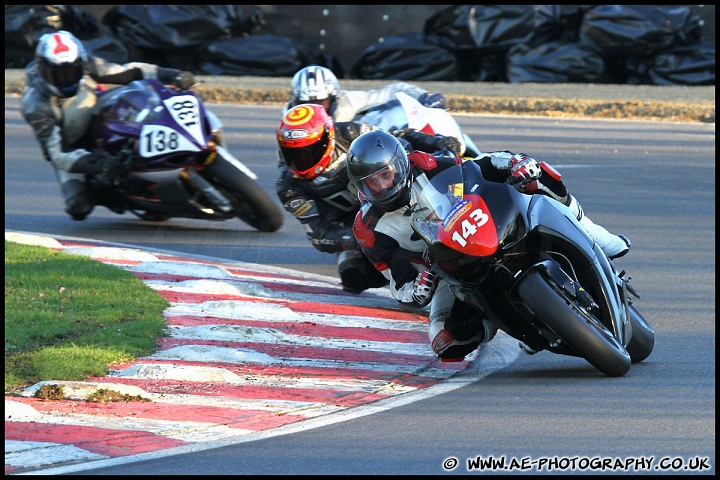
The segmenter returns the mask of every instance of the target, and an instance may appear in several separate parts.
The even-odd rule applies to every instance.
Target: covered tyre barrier
[[[353,65],[351,74],[357,79],[385,79],[439,81],[453,81],[458,79],[458,71],[457,60],[453,52],[434,43],[429,42],[423,33],[407,33],[387,37],[384,41],[370,45]]]
[[[287,37],[271,34],[263,34],[246,37],[238,37],[210,43],[196,52],[193,68],[196,73],[207,75],[271,76],[286,76],[291,77],[300,69],[310,63],[304,47]]]

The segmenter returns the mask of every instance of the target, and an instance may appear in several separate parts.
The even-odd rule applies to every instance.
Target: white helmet
[[[45,84],[52,94],[61,97],[71,97],[76,94],[81,80],[84,75],[88,59],[86,50],[82,43],[70,32],[61,30],[42,35],[36,48],[35,57],[39,72]]]
[[[303,103],[309,103],[320,104],[324,106],[328,114],[332,116],[335,109],[336,99],[340,89],[338,80],[334,74],[330,69],[316,65],[310,65],[298,71],[293,77],[291,84],[291,106],[295,106]]]

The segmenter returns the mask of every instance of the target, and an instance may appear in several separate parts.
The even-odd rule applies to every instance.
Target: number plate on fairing
[[[144,125],[141,132],[141,140],[139,149],[141,157],[150,157],[182,151],[197,152],[207,145],[201,127],[199,104],[197,98],[191,95],[178,95],[163,101],[167,110],[171,114],[177,125],[190,135],[194,142],[176,129],[162,125]]]
[[[180,95],[164,100],[167,109],[171,114],[176,122],[195,138],[198,144],[205,145],[205,139],[202,132],[200,117],[200,111],[197,98],[191,95]]]
[[[201,149],[179,132],[171,128],[158,125],[144,125],[141,131],[140,137],[139,152],[140,156],[146,158],[161,155],[184,151],[191,152],[197,152]]]
[[[437,234],[442,243],[456,250],[478,256],[485,256],[493,254],[498,249],[498,239],[497,230],[492,218],[489,214],[489,210],[482,197],[472,195],[456,205],[443,221],[442,227]]]

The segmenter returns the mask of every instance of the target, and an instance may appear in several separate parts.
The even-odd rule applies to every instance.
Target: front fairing
[[[414,181],[411,199],[413,206],[411,212],[413,229],[428,243],[428,254],[435,268],[460,281],[476,282],[483,276],[483,272],[523,238],[527,232],[526,220],[522,213],[526,205],[522,195],[518,195],[510,185],[485,180],[478,165],[470,160],[459,165],[453,166],[429,179],[422,176]]]
[[[133,166],[145,170],[175,168],[202,160],[212,153],[213,132],[221,128],[220,122],[214,115],[209,117],[200,99],[192,92],[176,92],[153,80],[141,80],[109,91],[101,96],[99,123],[96,138],[99,145],[114,153],[131,145],[133,152]]]

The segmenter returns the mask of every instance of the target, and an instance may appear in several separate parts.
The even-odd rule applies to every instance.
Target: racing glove
[[[524,185],[539,178],[542,172],[541,168],[537,161],[523,153],[519,153],[514,155],[510,158],[511,166],[511,174],[513,178],[512,183],[518,185]]]
[[[462,146],[460,142],[456,138],[451,136],[435,135],[429,142],[432,143],[432,151],[437,151],[448,150],[452,152],[456,155],[460,153]]]
[[[419,102],[425,106],[431,108],[437,108],[446,109],[446,100],[443,94],[439,93],[429,94],[431,93],[423,93],[418,99]]]
[[[196,82],[194,75],[190,72],[171,68],[158,67],[157,74],[157,79],[166,84],[173,85],[182,90],[189,90]]]
[[[420,272],[414,281],[412,292],[412,299],[421,307],[428,305],[437,286],[437,282],[436,279],[437,275],[426,270],[427,271]]]
[[[98,175],[107,179],[111,179],[121,175],[126,171],[120,159],[106,153],[98,152],[93,153],[89,153],[79,158],[72,166],[69,173],[78,173]]]

